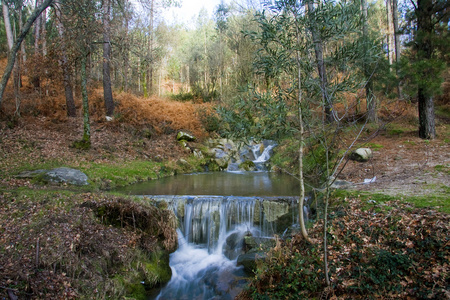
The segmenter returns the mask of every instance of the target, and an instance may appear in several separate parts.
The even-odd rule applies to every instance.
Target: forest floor
[[[190,156],[176,141],[176,129],[162,128],[163,133],[150,131],[144,126],[137,127],[121,121],[106,122],[98,118],[92,121],[92,148],[86,152],[70,146],[82,137],[82,127],[81,118],[56,120],[51,117],[25,116],[16,120],[3,119],[0,123],[0,211],[0,240],[3,244],[0,249],[0,297],[8,298],[6,291],[9,287],[18,296],[34,295],[30,298],[77,298],[84,293],[89,293],[96,282],[102,282],[104,276],[114,279],[116,283],[105,283],[98,297],[131,293],[127,289],[117,292],[117,266],[101,261],[107,270],[95,274],[95,266],[82,276],[78,268],[84,268],[82,255],[95,256],[98,250],[95,241],[102,239],[104,234],[112,241],[118,241],[116,245],[107,245],[109,253],[129,249],[141,255],[137,243],[130,245],[123,238],[129,235],[136,240],[143,235],[132,228],[112,230],[107,226],[102,228],[94,219],[83,219],[87,214],[83,203],[91,201],[125,201],[114,196],[102,194],[102,190],[110,188],[108,181],[96,180],[96,190],[75,189],[65,186],[47,187],[28,179],[19,179],[14,176],[24,170],[67,166],[89,171],[99,178],[103,176],[92,166],[111,166],[105,174],[115,177],[126,177],[129,181],[153,179],[156,175],[131,178],[119,169],[128,166],[132,169],[135,161],[155,162],[153,174],[160,174],[163,167],[160,163],[177,168],[176,160]],[[351,235],[351,226],[370,227],[374,220],[380,220],[380,235],[388,234],[390,224],[383,214],[374,215],[354,193],[364,195],[378,201],[401,200],[394,210],[404,220],[416,224],[412,217],[430,215],[430,210],[415,211],[410,217],[406,212],[411,208],[403,202],[411,202],[418,208],[428,207],[443,212],[422,224],[428,232],[434,232],[436,222],[447,223],[450,210],[450,123],[448,118],[438,118],[436,140],[426,141],[418,138],[415,123],[403,121],[389,124],[365,145],[374,150],[374,156],[369,162],[363,163],[349,161],[338,178],[354,182],[345,212],[348,216],[347,233]],[[346,258],[348,246],[347,235],[334,241],[333,256],[336,269],[349,270],[364,262],[352,258]],[[47,251],[47,260],[43,249],[39,272],[35,272],[34,254],[37,228],[41,228],[41,242]],[[445,223],[435,238],[445,244]],[[59,265],[51,260],[57,260],[59,253],[66,253],[66,262]],[[353,283],[346,274],[337,271],[344,285]],[[439,263],[439,273],[448,272],[448,264]],[[68,221],[67,214],[68,206],[74,218]],[[361,183],[376,176],[375,182],[368,184]],[[316,226],[312,230],[312,236],[321,232]],[[136,265],[130,261],[122,261],[130,268]],[[339,214],[339,208],[333,208],[333,214]],[[411,278],[405,284],[421,278]],[[77,237],[86,237],[85,243]],[[442,249],[450,247],[447,242]],[[72,203],[61,207],[61,203]],[[59,248],[55,242],[61,240]],[[86,224],[80,227],[80,220]],[[443,255],[448,256],[448,249]],[[349,266],[343,267],[345,261]]]
[[[443,118],[437,120],[440,125],[437,127],[438,137],[432,141],[419,139],[417,130],[414,126],[403,123],[392,124],[369,142],[366,146],[373,150],[373,158],[366,162],[349,161],[338,178],[355,183],[348,189],[375,194],[382,194],[392,196],[422,199],[421,203],[417,203],[422,207],[427,206],[427,197],[438,198],[441,203],[439,209],[450,213],[450,120]],[[373,182],[364,184],[364,180],[376,178]],[[428,204],[437,204],[432,201]]]

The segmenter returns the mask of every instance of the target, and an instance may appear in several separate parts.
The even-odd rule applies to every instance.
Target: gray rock
[[[371,149],[369,148],[360,148],[358,149],[357,149],[350,154],[350,159],[353,160],[361,162],[365,162],[372,158],[373,154]]]
[[[330,188],[337,189],[344,189],[350,187],[353,183],[348,181],[342,180],[336,180],[331,184]]]
[[[196,139],[196,137],[186,132],[181,131],[179,132],[178,132],[177,136],[177,140],[180,141],[184,140],[185,141],[195,141]]]
[[[82,172],[78,170],[64,167],[53,169],[49,171],[44,174],[44,178],[52,182],[63,183],[68,183],[74,185],[80,186],[89,184],[87,175]]]
[[[257,264],[256,264],[258,260],[260,260],[265,259],[267,255],[265,253],[257,252],[250,252],[252,253],[248,253],[240,255],[239,256],[237,260],[237,265],[242,265],[247,273],[252,273],[256,270]]]
[[[49,170],[40,169],[39,170],[29,171],[25,171],[15,176],[17,178],[25,178],[23,179],[30,178],[34,178],[48,171]]]

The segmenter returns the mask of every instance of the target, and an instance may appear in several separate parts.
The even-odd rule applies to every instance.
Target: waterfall
[[[178,230],[179,242],[179,248],[170,256],[170,265],[173,273],[170,281],[156,299],[233,299],[242,289],[245,283],[243,279],[246,275],[242,268],[236,265],[237,258],[241,254],[245,235],[251,235],[255,237],[266,237],[281,234],[289,226],[298,221],[296,217],[297,198],[293,197],[273,197],[261,198],[257,197],[211,196],[175,196],[166,199],[159,195],[158,200],[165,199],[178,217],[180,226]],[[283,227],[277,225],[282,222]],[[277,228],[283,231],[278,232]]]

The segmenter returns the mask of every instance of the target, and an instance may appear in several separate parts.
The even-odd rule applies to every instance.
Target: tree
[[[59,37],[61,41],[61,47],[60,64],[62,69],[65,94],[67,110],[67,117],[76,117],[76,109],[73,94],[71,73],[70,71],[68,58],[67,56],[66,33],[62,16],[61,6],[60,3],[56,3],[56,14],[58,30]]]
[[[11,26],[9,9],[8,4],[9,3],[3,3],[2,8],[3,12],[3,16],[5,25],[5,29],[7,38],[7,42],[9,51],[11,52],[13,47],[14,42],[14,38]],[[19,93],[20,87],[20,74],[19,67],[20,63],[16,61],[13,68],[14,68],[14,92],[16,105],[16,109],[15,113],[16,115],[20,115],[20,97]]]
[[[13,46],[8,56],[8,61],[4,73],[0,82],[0,107],[2,102],[5,89],[15,63],[17,53],[19,50],[22,42],[28,33],[36,19],[38,18],[43,11],[53,3],[53,0],[45,0],[42,4],[35,9],[27,20],[23,28]]]
[[[111,29],[110,24],[111,4],[110,0],[103,0],[103,80],[104,100],[106,112],[106,116],[112,117],[114,112],[114,104],[112,92],[111,81],[111,73],[110,69],[111,59],[111,48],[110,35]]]
[[[327,122],[333,122],[335,118],[333,116],[333,104],[328,94],[328,81],[326,67],[324,60],[323,42],[318,29],[320,25],[317,21],[317,16],[314,16],[315,12],[314,4],[312,0],[307,1],[308,10],[308,14],[310,19],[310,28],[314,44],[315,55],[320,82],[320,87],[322,96],[322,100],[324,108],[325,118]]]
[[[370,65],[369,44],[369,35],[368,12],[368,5],[367,0],[361,0],[362,13],[363,25],[363,34],[362,38],[364,58],[363,59],[363,70],[366,81],[365,85],[366,95],[367,119],[370,122],[377,122],[377,118],[376,99],[374,92],[372,70]],[[387,0],[387,5],[390,5],[389,2],[391,0]]]
[[[439,43],[447,44],[447,48],[443,47],[444,51],[448,50],[448,39],[445,34],[438,34],[441,24],[448,33],[448,23],[450,3],[448,1],[418,0],[414,12],[417,22],[417,28],[414,39],[415,59],[412,64],[417,73],[416,79],[419,117],[419,137],[425,139],[434,139],[436,135],[435,124],[434,101],[434,95],[440,91],[440,85],[442,81],[441,73],[445,66],[442,58],[439,60],[439,54],[443,50],[437,51]]]

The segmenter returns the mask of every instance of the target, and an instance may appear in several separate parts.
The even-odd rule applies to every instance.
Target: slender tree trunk
[[[46,56],[47,54],[47,45],[46,36],[47,34],[46,29],[46,25],[47,13],[45,9],[42,13],[41,17],[40,15],[41,34],[42,52],[43,56]]]
[[[298,96],[298,113],[300,130],[299,163],[299,172],[300,194],[298,206],[299,212],[299,219],[301,230],[302,236],[306,241],[311,242],[306,229],[304,215],[305,190],[304,181],[303,167],[304,145],[304,128],[303,121],[302,100],[301,71],[301,64],[300,53],[297,48],[296,55],[297,70],[298,92],[297,90]],[[296,24],[296,41],[298,46],[300,46],[301,40],[300,35],[299,28]],[[296,6],[293,7],[293,13],[296,21],[298,16]]]
[[[387,34],[386,34],[388,49],[388,57],[389,65],[392,65],[394,61],[394,41],[393,24],[392,17],[393,19],[392,8],[392,0],[386,0],[386,5],[387,25]]]
[[[125,16],[125,40],[124,59],[124,69],[123,71],[124,75],[124,79],[123,88],[125,92],[128,92],[128,84],[129,78],[128,80],[129,70],[129,43],[129,20],[128,13],[126,13]]]
[[[318,72],[319,77],[320,81],[320,86],[322,95],[322,99],[324,107],[325,117],[326,122],[330,123],[335,120],[332,109],[333,104],[330,99],[328,93],[328,86],[326,68],[324,60],[323,45],[320,35],[316,27],[314,20],[311,20],[310,23],[312,36],[313,38],[315,53]],[[308,10],[310,15],[313,15],[315,10],[313,0],[309,0],[307,6],[308,4]]]
[[[154,69],[153,71],[154,57],[153,53],[154,47],[154,0],[151,0],[150,19],[150,33],[149,38],[150,36],[149,45],[149,51],[150,51],[149,55],[150,59],[149,64],[149,68],[148,75],[149,79],[148,86],[148,91],[149,95],[153,95],[153,75]]]
[[[83,137],[81,141],[83,149],[89,149],[91,145],[91,133],[90,129],[89,110],[89,104],[87,88],[87,73],[86,69],[87,61],[87,55],[83,54],[81,58],[81,89],[83,108],[83,127],[84,125],[83,133]]]
[[[416,41],[417,53],[419,61],[426,61],[431,59],[433,48],[431,38],[433,30],[432,16],[433,12],[433,5],[432,0],[418,0],[417,5],[417,26]],[[434,105],[432,93],[429,88],[422,83],[419,83],[418,92],[419,127],[419,137],[425,139],[434,139],[436,134],[435,131],[435,122]],[[428,68],[422,68],[420,76],[427,79],[430,76]]]
[[[35,63],[39,61],[39,57],[41,54],[40,48],[41,32],[41,23],[42,17],[43,16],[39,15],[35,22],[34,31],[35,36],[34,45],[34,59]],[[35,70],[32,70],[31,79],[32,85],[36,88],[40,87],[40,76],[37,74],[35,74]],[[36,0],[35,5],[36,9],[42,2],[42,0]]]
[[[400,35],[398,23],[398,0],[392,0],[393,23],[395,42],[395,54],[396,70],[396,74],[398,78],[399,65],[401,52]],[[402,96],[402,92],[400,82],[399,82],[397,86],[398,96],[401,100]]]
[[[16,106],[15,115],[21,116],[20,115],[20,62],[16,61],[13,68],[14,91],[14,95]],[[9,53],[11,53],[14,43],[14,36],[10,22],[9,9],[8,5],[5,3],[3,3],[2,8],[6,34]]]
[[[3,2],[2,7],[3,15],[5,27],[6,34],[7,38],[7,42],[9,51],[11,51],[13,47],[14,39],[14,38],[10,21],[9,10],[8,4],[4,3]]]
[[[104,100],[106,112],[106,116],[112,117],[114,112],[114,105],[111,85],[110,68],[111,57],[110,28],[110,13],[111,5],[110,0],[103,0],[103,39],[104,37],[103,46],[103,78]]]
[[[65,93],[66,102],[67,110],[67,117],[76,117],[76,109],[73,95],[72,82],[71,76],[69,68],[67,55],[66,50],[65,33],[65,29],[62,20],[61,12],[61,8],[58,2],[57,6],[56,13],[58,25],[58,30],[59,36],[61,40],[61,50],[60,65],[62,69],[63,77],[63,81]]]
[[[366,83],[365,87],[366,95],[367,119],[371,122],[377,122],[376,98],[373,92],[373,87],[372,74],[369,62],[366,59],[368,51],[369,36],[368,27],[368,7],[367,0],[362,0],[361,2],[363,18],[363,41],[364,53],[366,54],[364,58],[363,67]]]
[[[27,20],[26,24],[24,26],[12,48],[8,56],[8,61],[4,73],[0,82],[0,107],[2,102],[3,98],[4,91],[12,71],[16,58],[17,53],[19,50],[22,42],[27,34],[31,28],[36,19],[46,8],[52,4],[53,0],[45,0],[40,6],[36,8]]]
[[[19,8],[19,32],[22,32],[23,28],[23,16],[22,18],[23,10],[23,1],[21,1]],[[23,65],[25,65],[27,60],[26,49],[25,44],[23,43],[21,43],[21,49],[22,59]]]

